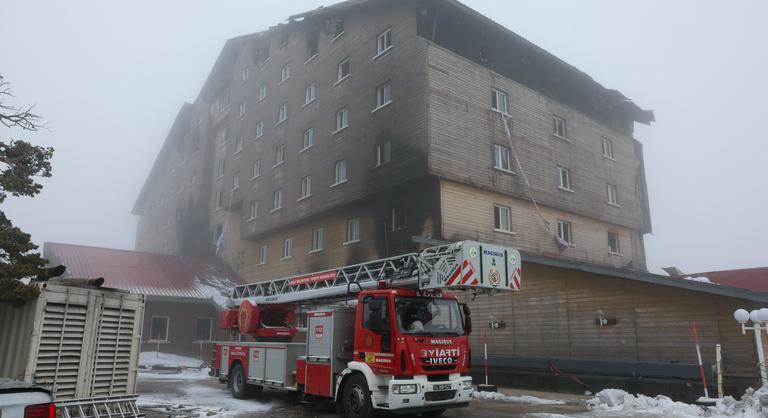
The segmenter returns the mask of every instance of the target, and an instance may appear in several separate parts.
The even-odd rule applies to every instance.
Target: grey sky
[[[654,233],[645,239],[650,270],[658,272],[661,266],[675,265],[689,272],[768,265],[768,192],[763,165],[768,156],[768,88],[765,79],[768,66],[768,24],[768,1],[749,1],[541,1],[465,0],[465,3],[587,73],[607,87],[618,89],[643,107],[655,110],[658,122],[648,127],[639,124],[635,135],[644,145]],[[10,81],[20,103],[35,104],[52,129],[29,136],[35,143],[55,146],[54,174],[39,197],[8,199],[3,207],[14,222],[32,235],[35,242],[54,241],[132,249],[136,223],[129,211],[182,102],[194,100],[226,39],[262,30],[293,14],[333,2],[314,0],[270,1],[260,0],[221,1],[183,0],[111,2],[97,0],[64,2],[27,0],[2,2],[4,20],[0,28],[0,72]],[[22,134],[1,130],[2,137]]]

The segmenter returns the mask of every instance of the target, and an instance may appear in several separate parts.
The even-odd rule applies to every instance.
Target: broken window
[[[344,21],[340,19],[339,19],[334,22],[333,31],[334,40],[340,36],[344,33]]]
[[[609,231],[607,232],[608,244],[608,249],[610,254],[618,255],[622,254],[621,253],[620,243],[618,234]]]
[[[405,210],[401,207],[393,207],[391,211],[390,228],[392,232],[407,228],[407,216]]]
[[[168,336],[169,316],[154,316],[151,318],[150,335],[150,341],[168,341]]]
[[[566,221],[562,220],[558,220],[557,227],[558,225],[558,238],[563,242],[569,245],[573,245],[572,226],[571,222]]]
[[[212,318],[197,318],[196,328],[195,341],[211,341],[212,337]]]
[[[307,52],[306,57],[307,61],[308,61],[315,57],[318,53],[318,44],[319,36],[318,32],[314,31],[307,35]]]
[[[501,231],[507,232],[511,232],[511,211],[509,207],[501,205],[496,204],[494,207],[494,229]]]
[[[380,166],[387,163],[391,160],[391,141],[384,141],[376,145],[376,166]]]

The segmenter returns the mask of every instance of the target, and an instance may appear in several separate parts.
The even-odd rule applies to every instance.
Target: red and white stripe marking
[[[463,285],[468,284],[473,286],[478,284],[479,282],[476,272],[473,266],[466,260],[464,260],[459,268],[458,266],[451,275],[446,282],[446,286],[454,285]]]
[[[521,275],[521,270],[522,269],[518,268],[512,272],[510,283],[510,288],[514,290],[520,290],[521,288],[521,282],[522,278]]]

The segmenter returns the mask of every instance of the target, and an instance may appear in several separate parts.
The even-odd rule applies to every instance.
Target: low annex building
[[[197,357],[205,361],[210,359],[212,341],[229,337],[218,328],[218,313],[225,305],[232,286],[241,283],[239,277],[219,261],[198,259],[184,256],[165,255],[142,252],[48,242],[44,244],[44,256],[53,265],[63,264],[67,269],[62,277],[105,278],[104,287],[115,288],[146,295],[146,305],[140,351],[155,351]]]

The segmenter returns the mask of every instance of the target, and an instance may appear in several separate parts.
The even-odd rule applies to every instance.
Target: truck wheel
[[[345,415],[349,418],[368,418],[373,417],[373,408],[369,389],[366,380],[362,375],[354,374],[349,378],[344,386],[342,397],[342,404]]]
[[[256,396],[261,393],[263,387],[250,385],[246,381],[245,374],[241,364],[236,364],[231,370],[229,383],[232,395],[235,399],[244,399]]]

